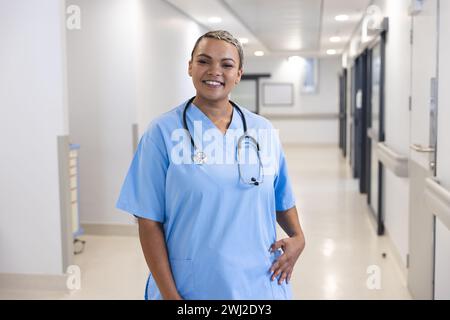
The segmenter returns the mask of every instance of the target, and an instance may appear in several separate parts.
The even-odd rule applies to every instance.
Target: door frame
[[[371,128],[372,118],[372,68],[373,50],[376,46],[380,45],[380,71],[379,104],[379,130],[375,142],[385,142],[385,79],[386,57],[387,30],[383,30],[370,45],[368,48],[369,49],[367,62],[367,115],[367,128]],[[383,206],[384,200],[383,175],[384,167],[381,161],[378,161],[378,173],[377,177],[378,181],[377,199],[371,199],[371,166],[372,146],[373,140],[366,134],[366,164],[365,162],[366,178],[367,204],[370,210],[375,216],[377,224],[377,233],[379,236],[384,235],[385,231],[384,220],[384,213]],[[373,200],[377,201],[378,212],[374,212],[371,204]]]
[[[367,129],[367,113],[368,97],[367,90],[368,86],[367,81],[367,77],[368,50],[366,47],[358,56],[355,60],[355,89],[353,93],[354,95],[354,112],[353,117],[355,137],[354,148],[355,159],[354,168],[354,176],[359,179],[359,189],[360,193],[365,194],[366,192],[366,149],[367,145],[366,141]],[[358,93],[361,92],[361,101],[358,102]],[[362,105],[358,108],[359,103]]]
[[[251,80],[255,81],[256,89],[256,114],[260,114],[260,79],[263,78],[270,78],[271,76],[271,74],[267,73],[263,73],[259,74],[243,74],[241,78],[241,82],[243,80]]]
[[[352,169],[352,175],[355,179],[358,177],[357,174],[355,162],[355,128],[354,117],[355,111],[356,105],[355,107],[356,93],[356,59],[352,65],[349,79],[350,81],[350,119],[350,140],[349,151],[350,155],[349,157],[350,161],[350,165]]]
[[[384,142],[386,140],[385,133],[385,92],[386,58],[386,53],[387,37],[388,29],[387,29],[381,33],[380,53],[382,66],[380,74],[380,107],[379,138],[378,136],[380,142]],[[383,186],[384,182],[383,176],[384,166],[379,160],[378,165],[378,181],[379,179],[378,188],[378,206],[379,212],[378,217],[378,226],[377,230],[379,235],[383,235],[385,231],[384,220],[384,190]]]
[[[342,152],[344,159],[347,155],[347,97],[347,70],[348,69],[344,68],[339,76],[339,133],[339,146]]]

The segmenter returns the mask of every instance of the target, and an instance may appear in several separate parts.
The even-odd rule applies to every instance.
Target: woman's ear
[[[240,82],[243,72],[243,69],[242,68],[238,70],[238,73],[237,78],[235,82],[235,86],[236,85]]]
[[[188,73],[191,78],[192,76],[192,60],[190,60],[188,64]]]

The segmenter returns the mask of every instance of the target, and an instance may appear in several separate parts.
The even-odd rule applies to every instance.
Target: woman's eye
[[[208,63],[204,60],[198,60],[198,63],[203,64]]]
[[[233,65],[232,65],[226,64],[228,65],[224,65],[225,68],[233,68]]]

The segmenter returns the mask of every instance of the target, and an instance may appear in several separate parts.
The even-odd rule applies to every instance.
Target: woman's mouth
[[[225,85],[224,84],[224,83],[219,81],[211,80],[205,80],[201,82],[205,84],[209,87],[214,88],[218,88]]]

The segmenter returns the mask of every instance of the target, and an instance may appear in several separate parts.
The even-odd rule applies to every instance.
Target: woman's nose
[[[221,75],[222,72],[220,66],[218,65],[213,64],[208,70],[208,74],[213,75]]]

